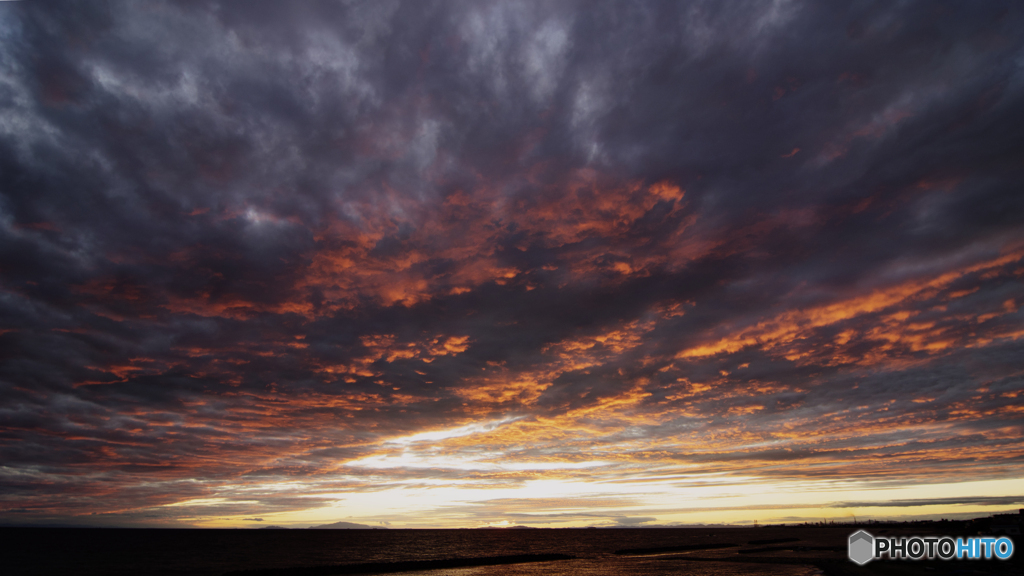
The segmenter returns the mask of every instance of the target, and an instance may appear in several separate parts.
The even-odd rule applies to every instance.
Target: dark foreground
[[[383,574],[487,566],[495,566],[564,560],[573,560],[573,556],[561,554],[538,554],[530,555],[495,556],[483,557],[401,561],[318,566],[230,571],[224,576],[329,576],[349,574]]]
[[[862,567],[847,560],[846,540],[859,527],[831,525],[747,528],[526,529],[442,530],[163,530],[0,528],[0,572],[16,576],[95,575],[304,576],[399,573],[409,576],[667,576],[680,573],[695,576],[768,576],[929,575],[1024,575],[1024,554],[1017,553],[1008,561],[988,560],[966,561],[874,561]],[[959,525],[937,523],[910,525],[868,525],[863,527],[875,535],[967,535]]]

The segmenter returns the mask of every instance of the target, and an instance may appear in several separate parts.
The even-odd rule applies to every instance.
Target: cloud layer
[[[425,491],[419,509],[447,526],[531,516],[537,522],[640,524],[709,504],[690,501],[641,507],[643,491],[721,485],[858,482],[869,487],[1021,478],[1024,473],[1024,194],[1023,12],[1014,3],[858,3],[845,9],[811,2],[441,2],[287,2],[0,5],[0,406],[0,522],[199,522],[335,510],[382,491]],[[1020,502],[1017,493],[928,500],[949,505]],[[544,481],[592,487],[573,502],[536,488]],[[864,506],[864,495],[829,507]],[[889,507],[922,506],[900,496]]]

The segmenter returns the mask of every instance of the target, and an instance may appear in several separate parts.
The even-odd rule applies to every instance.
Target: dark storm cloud
[[[1024,235],[1021,39],[1022,11],[1008,3],[915,2],[895,7],[864,3],[841,7],[796,2],[370,3],[183,2],[138,4],[100,3],[2,5],[0,71],[0,439],[5,506],[56,515],[103,510],[110,490],[152,486],[124,493],[119,510],[222,497],[220,514],[260,515],[301,505],[292,492],[250,509],[230,488],[298,477],[321,483],[323,493],[380,489],[392,480],[453,479],[517,485],[541,474],[535,462],[568,462],[603,446],[619,455],[606,474],[625,481],[646,464],[686,462],[714,471],[791,478],[849,476],[884,479],[883,455],[923,479],[947,470],[989,478],[1019,474]],[[449,469],[436,462],[373,468],[401,451],[385,439],[516,417],[469,440],[442,440],[441,454],[474,456],[482,468]],[[480,441],[528,467],[499,474]],[[586,478],[592,470],[551,473]]]

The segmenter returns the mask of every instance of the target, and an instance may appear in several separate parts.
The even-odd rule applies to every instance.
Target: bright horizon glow
[[[969,498],[1022,498],[1021,479],[951,482],[929,484],[846,480],[810,480],[780,482],[758,477],[717,473],[658,475],[675,469],[641,467],[622,480],[541,479],[527,480],[520,486],[504,486],[499,482],[447,480],[388,480],[395,487],[357,493],[321,493],[316,483],[261,485],[250,490],[294,489],[296,496],[304,494],[335,500],[327,506],[278,514],[263,514],[261,525],[304,527],[343,521],[395,528],[467,528],[523,525],[542,527],[627,526],[690,524],[762,524],[909,518],[962,518],[1007,510],[1007,504],[930,504],[926,501],[948,499],[951,493]],[[463,471],[532,471],[581,470],[612,464],[607,462],[564,462],[560,463],[502,462],[504,453],[479,452],[473,447],[518,418],[506,418],[427,432],[382,442],[381,449],[388,453],[343,463],[339,470],[349,467],[377,468],[382,470],[431,469],[435,474]],[[253,527],[258,524],[239,516],[200,522],[209,527]],[[175,503],[167,506],[211,506],[225,503],[223,498],[208,498]],[[903,507],[885,504],[904,501]],[[461,454],[468,449],[471,457]]]
[[[395,528],[469,528],[493,525],[522,525],[543,527],[629,526],[687,524],[766,524],[832,521],[943,518],[953,519],[982,516],[1013,510],[1012,506],[975,504],[961,505],[933,505],[836,507],[842,503],[908,501],[948,498],[950,494],[996,497],[1020,498],[1021,479],[901,486],[886,488],[856,485],[834,487],[835,482],[805,482],[798,485],[758,483],[756,478],[738,485],[678,487],[664,481],[623,486],[571,481],[534,481],[520,488],[464,488],[453,486],[426,488],[398,488],[346,496],[328,507],[278,514],[263,515],[261,524],[239,518],[223,518],[198,524],[210,527],[257,527],[261,525],[304,527],[343,521]],[[476,507],[488,512],[466,519],[462,510]],[[493,508],[511,505],[516,512],[503,514]],[[632,524],[630,518],[649,518]]]

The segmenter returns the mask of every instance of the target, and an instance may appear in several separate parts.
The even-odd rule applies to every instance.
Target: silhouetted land
[[[713,543],[709,544],[698,544],[648,548],[637,548],[618,550],[614,551],[614,554],[619,555],[653,554],[666,553],[727,548],[739,546],[738,544],[730,543]]]
[[[537,554],[531,555],[498,556],[473,558],[453,558],[437,560],[408,561],[379,563],[349,564],[343,565],[231,571],[223,576],[328,576],[354,574],[378,574],[426,570],[513,564],[535,562],[542,562],[573,559],[573,556],[561,554]]]
[[[1019,576],[1024,573],[1024,553],[1018,550],[1010,560],[969,560],[873,561],[862,567],[847,560],[846,543],[849,535],[861,527],[876,536],[971,536],[990,533],[989,526],[978,522],[922,522],[918,523],[875,523],[784,526],[590,529],[474,530],[215,530],[16,528],[0,529],[0,573],[21,576],[142,576],[223,576],[264,576],[391,573],[413,570],[447,569],[526,562],[515,569],[517,574],[546,574],[557,566],[559,571],[583,576],[614,573],[626,576],[646,576],[695,572],[705,574],[744,574],[744,566],[762,574],[770,567],[777,574],[809,574],[814,566],[829,576],[943,576],[966,575]],[[500,566],[488,573],[501,574]]]
[[[747,543],[750,545],[756,545],[773,544],[799,541],[799,538],[778,538],[776,539],[770,539],[752,540]]]

